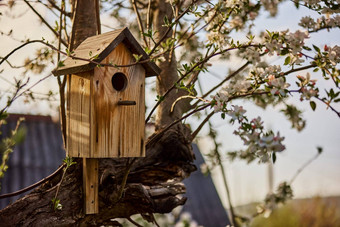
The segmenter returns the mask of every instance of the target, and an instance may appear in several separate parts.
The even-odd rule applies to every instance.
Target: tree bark
[[[172,113],[170,110],[172,105],[176,100],[176,99],[185,94],[184,90],[173,89],[165,98],[165,100],[158,106],[156,118],[156,130],[163,128],[181,117],[183,113],[183,105],[186,103],[183,101],[179,101]],[[161,62],[158,66],[162,69],[161,73],[157,77],[157,93],[161,95],[165,94],[176,82],[179,78],[177,72],[177,61],[175,56],[175,52],[174,50],[165,54],[164,55],[165,61]],[[155,6],[153,20],[154,27],[157,32],[156,41],[159,42],[166,32],[168,27],[164,26],[164,18],[167,17],[169,21],[173,20],[174,15],[169,1],[163,0],[157,0]],[[163,42],[167,39],[172,37],[173,32],[172,28],[167,34]]]
[[[165,133],[161,139],[154,143],[152,147],[147,146],[147,154],[145,158],[138,158],[133,165],[131,170],[121,198],[119,198],[119,193],[123,177],[126,170],[127,159],[99,159],[99,213],[94,215],[84,215],[83,208],[82,173],[82,159],[76,159],[77,164],[70,167],[66,173],[59,192],[58,198],[63,206],[61,210],[54,211],[51,200],[54,198],[57,186],[61,178],[62,172],[55,177],[24,197],[0,211],[0,220],[1,226],[67,226],[71,225],[76,226],[95,226],[105,224],[115,224],[110,219],[117,218],[127,218],[134,214],[142,214],[144,218],[152,221],[152,213],[167,213],[179,205],[184,205],[186,198],[180,198],[178,195],[185,193],[185,188],[181,181],[197,169],[188,159],[186,155],[182,156],[180,154],[190,154],[192,151],[191,145],[184,139],[189,135],[184,135],[180,133],[175,129],[171,129]],[[168,156],[172,153],[177,153],[177,156]]]
[[[177,196],[185,193],[185,188],[181,181],[197,168],[191,163],[194,159],[190,142],[190,131],[182,124],[178,123],[151,143],[147,142],[146,158],[137,158],[132,166],[121,195],[122,182],[127,169],[128,158],[114,159],[99,159],[99,213],[94,215],[85,215],[83,209],[82,161],[81,159],[75,159],[77,163],[68,169],[63,180],[57,197],[62,205],[62,210],[54,210],[51,200],[53,199],[62,176],[61,172],[29,194],[0,211],[0,226],[96,226],[105,224],[116,225],[110,219],[117,218],[127,218],[134,214],[141,214],[147,221],[153,221],[153,213],[168,213],[176,207],[185,203],[186,199]],[[72,37],[74,47],[78,46],[85,38],[98,33],[98,20],[95,8],[95,1],[80,0],[73,5],[75,10]],[[162,95],[178,79],[176,69],[177,63],[173,52],[172,56],[166,55],[166,61],[160,64],[162,72],[158,79],[157,92]],[[173,90],[159,108],[157,115],[157,126],[163,127],[182,115],[181,108],[177,108],[174,113],[170,113],[170,107],[180,94]],[[170,5],[164,0],[157,0],[158,7],[155,12],[155,25],[160,34],[165,34],[162,25],[164,16],[172,17]],[[159,136],[153,135],[150,140]]]

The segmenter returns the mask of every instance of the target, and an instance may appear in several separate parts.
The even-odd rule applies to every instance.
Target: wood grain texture
[[[83,186],[85,194],[84,199],[85,197],[84,205],[85,205],[84,209],[86,214],[95,214],[99,212],[98,191],[98,159],[93,159],[83,158]]]
[[[93,142],[91,145],[91,154],[88,156],[94,158],[117,157],[139,157],[145,155],[144,137],[145,101],[144,87],[145,83],[144,77],[145,71],[143,67],[139,65],[129,67],[120,68],[106,67],[98,67],[94,69],[93,86],[91,93],[91,105],[93,106],[91,114],[91,137]],[[124,44],[119,44],[115,49],[108,57],[104,59],[104,63],[113,62],[117,64],[130,64],[134,59],[129,51]],[[111,81],[113,75],[118,72],[125,74],[128,80],[126,88],[122,91],[116,91],[113,87]],[[128,106],[118,105],[118,101],[126,101],[135,101],[137,105]]]
[[[68,81],[68,119],[67,130],[68,134],[67,139],[67,148],[68,156],[73,157],[89,157],[90,151],[90,89],[91,85],[90,80],[91,71],[77,75],[71,75]]]

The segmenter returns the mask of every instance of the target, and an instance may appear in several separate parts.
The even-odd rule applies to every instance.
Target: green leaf
[[[133,54],[134,59],[135,57],[136,62],[140,62],[139,61],[142,57],[142,55]]]
[[[311,48],[307,46],[303,46],[303,49],[310,51],[313,50]]]
[[[316,103],[314,101],[310,101],[310,105],[313,111],[315,111],[316,107]]]
[[[313,45],[313,48],[318,52],[320,52],[320,50],[317,46]]]
[[[73,161],[72,157],[67,157],[69,156],[65,157],[66,158],[62,161],[67,165],[66,168],[67,168],[77,163]]]
[[[57,67],[61,67],[65,66],[64,61],[60,61],[59,60],[58,65]]]
[[[152,51],[151,50],[149,47],[145,47],[144,51],[148,54]]]
[[[289,64],[291,60],[290,56],[287,56],[285,59],[284,65],[288,65]]]
[[[169,20],[167,16],[165,16],[163,20],[164,22],[164,26],[168,27],[169,25]]]

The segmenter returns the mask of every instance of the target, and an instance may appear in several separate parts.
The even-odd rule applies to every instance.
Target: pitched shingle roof
[[[87,59],[96,56],[96,58],[92,60],[99,63],[106,57],[121,43],[124,43],[128,48],[132,54],[142,55],[141,61],[149,59],[149,56],[147,55],[131,33],[128,28],[124,28],[94,36],[89,37],[82,42],[76,49],[72,54],[72,56],[80,58]],[[64,66],[58,67],[52,72],[55,76],[62,75],[78,73],[88,71],[96,67],[96,64],[87,61],[74,59],[70,57],[67,57],[64,62]],[[150,61],[141,64],[146,69],[146,76],[155,76],[159,74],[161,70],[156,64]]]

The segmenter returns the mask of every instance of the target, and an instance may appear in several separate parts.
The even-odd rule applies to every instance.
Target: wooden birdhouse
[[[145,122],[145,77],[158,75],[160,70],[153,62],[147,61],[148,56],[143,50],[127,28],[126,28],[86,38],[63,63],[63,66],[56,68],[53,72],[54,76],[63,75],[69,75],[67,81],[67,115],[66,123],[67,135],[66,148],[68,156],[84,158],[84,181],[98,182],[98,163],[92,160],[99,158],[140,157],[145,156],[145,140],[144,136]],[[86,194],[86,213],[98,213],[98,204],[94,204],[97,198],[90,200]],[[87,184],[86,193],[97,195],[97,185],[91,185]],[[143,63],[136,63],[136,58],[140,58]],[[88,209],[91,205],[95,208]]]

